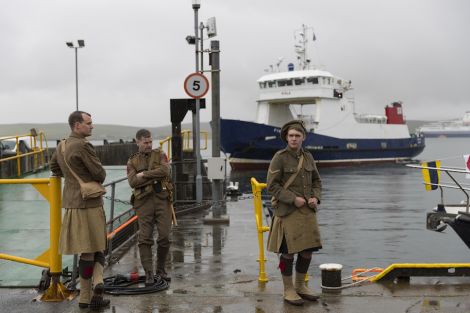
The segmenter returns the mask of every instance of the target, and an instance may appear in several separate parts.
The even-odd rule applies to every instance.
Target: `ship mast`
[[[311,60],[307,58],[307,53],[308,33],[309,30],[313,34],[312,41],[316,41],[316,38],[312,27],[308,27],[304,24],[302,24],[302,28],[294,31],[294,40],[296,41],[295,48],[295,52],[297,56],[299,67],[299,69],[304,70],[309,69]]]

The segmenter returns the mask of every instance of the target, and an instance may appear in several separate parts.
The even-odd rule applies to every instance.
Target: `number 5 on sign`
[[[206,77],[203,75],[199,73],[193,73],[189,75],[185,78],[184,85],[184,89],[187,94],[191,97],[195,99],[198,99],[203,97],[207,92],[209,88],[209,83]]]

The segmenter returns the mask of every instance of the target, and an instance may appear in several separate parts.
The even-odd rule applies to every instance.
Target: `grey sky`
[[[312,57],[314,62],[335,75],[352,80],[356,97],[356,108],[359,113],[382,114],[384,106],[395,100],[402,100],[407,119],[434,119],[459,117],[470,108],[467,92],[470,82],[470,2],[466,0],[406,0],[384,1],[371,0],[275,1],[266,0],[248,1],[202,0],[199,17],[204,23],[209,17],[216,16],[221,50],[221,111],[224,118],[253,120],[256,114],[257,80],[268,66],[282,56],[285,60],[281,67],[294,60],[293,45],[293,31],[304,24],[314,27],[317,38]],[[0,104],[2,108],[0,123],[39,122],[64,122],[75,106],[75,75],[74,52],[65,45],[66,41],[84,39],[87,47],[79,50],[79,108],[93,114],[95,123],[153,126],[169,124],[169,98],[185,97],[183,82],[186,75],[194,71],[194,46],[186,45],[185,36],[193,33],[193,13],[190,0],[159,1],[155,0],[66,0],[17,0],[3,2],[0,14]],[[201,114],[203,122],[210,120],[210,107]]]

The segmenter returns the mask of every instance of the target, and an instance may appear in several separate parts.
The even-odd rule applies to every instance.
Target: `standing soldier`
[[[170,277],[166,274],[165,266],[170,244],[169,237],[172,221],[172,198],[171,169],[166,154],[158,149],[152,149],[152,137],[150,132],[146,129],[141,129],[136,134],[136,141],[139,151],[130,157],[127,164],[127,175],[129,184],[133,190],[131,201],[136,211],[140,232],[138,238],[138,243],[141,261],[146,276],[145,283],[148,286],[154,284],[154,279],[152,247],[154,243],[153,233],[155,223],[158,232],[157,247],[157,251],[156,274],[167,281],[170,281]]]
[[[309,267],[313,251],[317,251],[322,248],[316,215],[321,193],[321,180],[311,153],[303,149],[302,145],[307,133],[302,121],[295,120],[285,124],[281,130],[281,139],[287,143],[287,147],[277,152],[271,161],[267,177],[267,188],[272,197],[274,215],[268,239],[268,250],[280,254],[279,268],[281,272],[284,286],[284,300],[288,303],[295,305],[303,305],[303,299],[315,302],[318,298],[305,284],[304,279]],[[298,254],[295,265],[296,274],[294,286],[292,278],[294,254]]]
[[[90,114],[82,111],[76,111],[70,114],[68,121],[71,131],[70,136],[59,144],[51,159],[50,166],[53,176],[64,177],[64,184],[62,204],[65,209],[60,235],[59,252],[66,255],[80,254],[79,265],[80,289],[79,308],[85,308],[98,309],[109,305],[111,300],[103,299],[104,288],[103,281],[103,269],[105,261],[104,251],[106,247],[106,223],[102,196],[84,199],[80,190],[81,181],[86,182],[96,181],[100,184],[104,182],[106,173],[99,160],[92,145],[85,139],[92,134],[93,125]],[[92,282],[94,286],[92,295]]]

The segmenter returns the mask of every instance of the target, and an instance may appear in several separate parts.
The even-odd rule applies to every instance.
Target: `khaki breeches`
[[[66,255],[97,252],[105,250],[107,237],[106,232],[106,226],[105,215],[103,207],[99,206],[100,207],[88,208],[67,208],[64,215],[60,234],[59,247],[59,253]]]
[[[158,246],[165,247],[169,247],[170,245],[169,237],[172,225],[171,217],[172,217],[171,209],[169,200],[165,197],[164,199],[159,198],[156,194],[153,193],[141,200],[136,200],[135,205],[136,214],[138,218],[139,231],[138,240],[139,245],[143,244],[148,245],[154,245],[154,236],[153,238],[154,227],[156,226],[158,234],[157,242]]]

